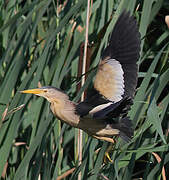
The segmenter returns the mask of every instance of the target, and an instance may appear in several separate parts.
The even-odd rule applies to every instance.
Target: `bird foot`
[[[104,157],[104,163],[107,163],[107,158],[112,164],[113,162],[114,161],[110,158],[109,151],[106,151]]]
[[[104,161],[106,164],[108,159],[109,161],[109,162],[113,163],[113,161],[110,157],[109,153],[112,151],[113,151],[114,145],[110,144],[110,145],[107,149],[105,153],[104,160]]]

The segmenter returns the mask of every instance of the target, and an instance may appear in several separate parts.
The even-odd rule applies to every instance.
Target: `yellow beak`
[[[32,89],[28,90],[20,91],[22,93],[37,94],[40,94],[44,92],[44,90],[42,89]]]

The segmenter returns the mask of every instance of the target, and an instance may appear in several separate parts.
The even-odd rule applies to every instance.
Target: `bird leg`
[[[106,141],[111,143],[114,144],[115,142],[112,138],[106,137],[102,137],[94,135],[92,135],[93,137],[97,139]]]
[[[113,161],[110,157],[109,153],[112,151],[113,147],[113,145],[111,143],[110,145],[106,151],[105,153],[104,160],[105,164],[107,162],[107,158],[112,164],[113,162]]]
[[[106,137],[101,137],[93,135],[92,136],[97,139],[106,141],[112,143],[108,148],[105,153],[104,160],[105,163],[106,161],[106,157],[112,164],[113,162],[113,161],[110,157],[109,153],[112,149],[113,148],[113,144],[115,144],[115,142],[112,138]]]

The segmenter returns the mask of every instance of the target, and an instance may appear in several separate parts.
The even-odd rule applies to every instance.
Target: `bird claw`
[[[112,164],[113,162],[113,160],[111,159],[108,151],[106,151],[104,157],[104,163],[108,162],[107,161],[107,158]]]
[[[112,144],[110,144],[110,145],[106,151],[105,154],[104,159],[104,163],[107,163],[108,161],[112,163],[113,163],[113,161],[110,157],[109,153],[112,151],[113,151],[113,149],[114,145]]]

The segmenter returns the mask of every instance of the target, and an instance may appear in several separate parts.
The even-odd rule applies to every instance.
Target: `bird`
[[[129,142],[133,136],[134,131],[132,125],[128,112],[131,108],[136,90],[138,75],[138,67],[137,62],[139,58],[141,40],[140,39],[140,35],[136,19],[129,12],[125,10],[121,14],[117,20],[109,39],[107,47],[103,51],[98,65],[96,74],[93,81],[93,87],[83,102],[78,103],[71,101],[66,93],[60,89],[50,86],[44,86],[40,88],[24,90],[20,93],[28,93],[43,97],[48,101],[49,101],[51,110],[56,117],[64,123],[66,123],[72,127],[81,129],[91,136],[95,138],[109,142],[114,143],[113,137],[121,137],[125,142]]]

